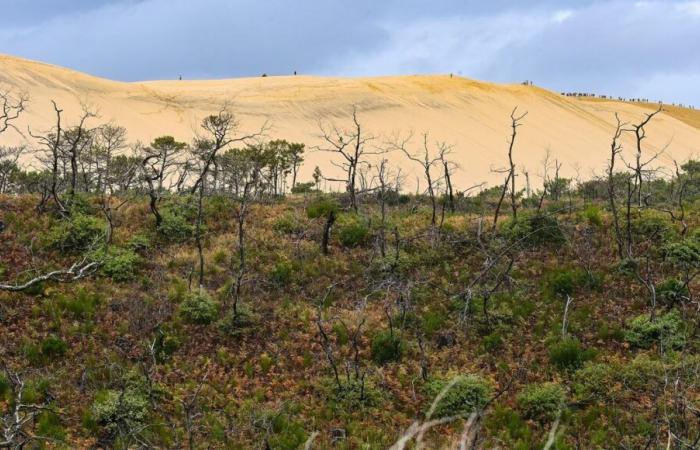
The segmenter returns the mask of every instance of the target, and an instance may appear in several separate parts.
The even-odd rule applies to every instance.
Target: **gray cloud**
[[[238,0],[68,0],[60,2],[41,0],[30,2],[11,0],[10,12],[0,17],[0,51],[63,65],[105,77],[126,80],[174,78],[181,74],[188,78],[255,76],[261,73],[284,74],[297,70],[303,73],[354,75],[453,72],[476,78],[507,82],[529,79],[554,90],[582,90],[628,96],[639,96],[700,104],[700,1],[602,1],[546,0],[523,2],[512,0],[472,1],[376,0],[308,0],[303,2]]]

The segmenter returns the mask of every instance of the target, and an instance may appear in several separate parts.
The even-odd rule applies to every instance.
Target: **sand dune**
[[[360,119],[368,131],[376,135],[378,145],[394,133],[430,133],[431,140],[448,142],[454,146],[452,159],[461,166],[453,180],[459,187],[466,187],[481,182],[497,183],[502,177],[491,170],[504,165],[510,124],[509,116],[514,107],[528,113],[519,132],[515,155],[518,166],[527,168],[534,183],[541,172],[541,161],[547,149],[564,164],[562,174],[570,176],[578,171],[583,179],[604,170],[616,111],[627,121],[638,121],[652,106],[609,101],[588,101],[565,97],[538,87],[494,84],[447,76],[416,76],[357,78],[331,78],[300,76],[198,81],[159,81],[124,83],[97,78],[63,68],[7,56],[0,56],[0,89],[30,94],[30,104],[18,127],[22,130],[44,131],[52,128],[54,116],[50,101],[54,99],[65,112],[65,124],[75,120],[83,103],[98,110],[101,118],[92,120],[93,125],[110,121],[128,128],[130,140],[147,142],[160,135],[169,134],[187,142],[192,138],[202,118],[228,104],[240,121],[242,131],[251,131],[267,121],[272,125],[269,137],[305,142],[310,148],[319,143],[318,120],[333,121],[340,126],[350,125],[349,116],[353,104],[357,106]],[[667,165],[674,159],[681,161],[695,155],[700,149],[700,127],[696,111],[669,112],[661,115],[649,125],[646,147],[650,153],[667,148],[659,163]],[[308,179],[317,164],[327,176],[340,174],[330,163],[331,154],[316,152],[308,154],[300,179]],[[413,186],[418,169],[401,154],[392,152],[388,158],[407,172],[406,186]],[[14,132],[0,136],[0,144],[12,145],[32,139]],[[633,141],[628,137],[625,150],[631,154]]]

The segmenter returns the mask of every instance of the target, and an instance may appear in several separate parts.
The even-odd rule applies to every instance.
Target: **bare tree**
[[[382,153],[382,150],[367,150],[367,144],[376,138],[372,135],[365,133],[358,117],[356,106],[353,106],[352,117],[353,127],[348,130],[342,130],[333,124],[327,126],[319,121],[320,136],[325,146],[317,147],[317,150],[340,154],[343,160],[341,163],[332,162],[346,173],[346,179],[339,179],[325,178],[330,181],[343,181],[350,198],[350,206],[356,213],[358,209],[357,192],[356,184],[357,184],[358,167],[367,163],[364,158],[369,155],[376,155]]]
[[[618,114],[615,114],[616,122],[616,127],[610,147],[610,157],[607,169],[607,180],[608,200],[613,218],[613,223],[617,248],[618,256],[620,260],[624,259],[623,246],[623,239],[618,208],[616,198],[617,196],[615,182],[615,165],[617,157],[623,149],[620,140],[624,131],[624,125],[621,121]]]
[[[61,215],[68,216],[68,211],[65,206],[59,195],[59,164],[61,156],[60,149],[61,149],[63,132],[62,125],[62,115],[63,111],[57,106],[56,101],[51,101],[56,116],[56,120],[54,128],[43,135],[33,135],[30,129],[29,133],[32,137],[38,140],[41,146],[45,147],[46,154],[44,160],[45,164],[48,165],[51,173],[51,182],[49,188],[50,195],[53,200],[56,207]]]
[[[654,117],[662,111],[662,106],[660,105],[658,109],[652,113],[646,114],[644,119],[640,123],[631,125],[631,130],[635,136],[636,151],[635,158],[635,164],[633,168],[635,176],[635,186],[637,197],[637,206],[641,207],[643,203],[643,194],[642,189],[644,167],[657,158],[658,154],[654,156],[646,162],[642,162],[642,142],[646,137],[646,126]]]
[[[199,256],[199,287],[203,290],[204,272],[204,260],[202,244],[202,231],[203,211],[202,204],[207,176],[213,166],[217,164],[217,156],[221,150],[235,143],[246,142],[263,135],[268,127],[267,122],[256,133],[240,136],[236,136],[239,124],[232,113],[223,107],[216,115],[212,115],[204,119],[201,126],[206,136],[196,138],[193,151],[200,163],[199,174],[191,189],[191,194],[195,194],[199,189],[196,224],[195,238]]]
[[[512,214],[513,218],[517,218],[517,209],[516,196],[517,196],[515,180],[516,175],[514,159],[513,158],[513,151],[517,135],[517,128],[522,125],[521,121],[528,113],[528,111],[516,117],[517,110],[517,106],[512,112],[510,116],[511,120],[511,128],[512,130],[509,142],[508,154],[509,168],[505,171],[507,175],[503,185],[501,193],[494,215],[493,228],[496,227],[502,204],[506,194],[510,189],[510,194]]]
[[[440,164],[441,168],[445,168],[448,177],[450,176],[446,159],[446,155],[450,153],[451,147],[444,143],[437,142],[436,147],[436,154],[431,155],[429,143],[429,137],[427,132],[422,135],[422,151],[414,154],[406,148],[411,138],[410,134],[404,141],[397,141],[392,144],[395,149],[402,151],[411,161],[417,162],[422,168],[427,185],[426,190],[430,199],[432,211],[431,218],[431,225],[436,226],[437,202],[435,190],[437,181],[441,178],[436,179],[432,172],[433,167]]]
[[[70,185],[68,194],[72,198],[75,194],[77,186],[78,174],[78,168],[79,160],[84,149],[90,145],[92,131],[85,126],[86,121],[91,118],[96,117],[96,113],[92,112],[86,107],[84,107],[77,126],[63,131],[62,146],[58,146],[70,162]]]
[[[16,98],[12,96],[9,92],[4,91],[0,91],[0,134],[6,131],[10,128],[17,130],[13,123],[17,120],[24,111],[29,98],[25,93]]]

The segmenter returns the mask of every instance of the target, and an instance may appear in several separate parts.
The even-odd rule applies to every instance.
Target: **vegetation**
[[[578,182],[548,175],[538,187],[518,186],[516,133],[525,117],[515,113],[504,185],[463,193],[448,180],[454,167],[447,146],[432,147],[426,138],[424,156],[408,142],[393,143],[422,168],[424,193],[406,194],[385,159],[371,167],[366,157],[382,144],[365,133],[357,110],[346,128],[325,127],[329,153],[339,161],[347,193],[320,192],[325,175],[316,170],[313,181],[296,179],[305,146],[284,141],[263,142],[261,132],[242,134],[231,114],[225,111],[205,119],[199,138],[190,145],[166,136],[126,156],[125,131],[111,126],[57,128],[38,139],[46,166],[38,173],[14,165],[0,194],[0,448],[391,448],[460,448],[543,448],[549,440],[551,448],[695,448],[700,436],[696,402],[700,395],[697,280],[700,273],[700,162],[687,162],[671,180],[640,162],[618,172],[621,136],[633,132],[621,125],[611,143],[611,170],[603,178]]]

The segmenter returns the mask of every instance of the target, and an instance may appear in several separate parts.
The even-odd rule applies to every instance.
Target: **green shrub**
[[[302,194],[309,193],[313,192],[316,184],[313,182],[306,182],[304,183],[298,183],[290,189],[293,194]]]
[[[47,243],[49,247],[66,252],[82,252],[100,241],[104,239],[106,226],[104,221],[93,216],[79,214],[75,214],[67,219],[62,220],[51,228],[46,237]]]
[[[445,313],[438,309],[431,309],[422,314],[422,328],[425,333],[426,337],[430,338],[438,331],[443,329],[447,321],[447,317]]]
[[[103,259],[103,263],[101,267],[101,273],[117,282],[123,282],[133,280],[137,273],[138,267],[143,260],[134,250],[111,247],[108,252],[101,252]]]
[[[272,413],[269,418],[272,434],[269,440],[270,448],[282,450],[296,450],[302,447],[307,438],[303,423],[298,422],[293,420],[287,412],[281,413]]]
[[[141,427],[144,423],[149,411],[149,399],[145,389],[140,383],[133,381],[129,381],[123,390],[107,390],[99,392],[96,396],[91,407],[91,417],[96,423],[112,433],[117,433],[120,429],[133,430]]]
[[[589,205],[583,212],[583,216],[588,220],[589,224],[597,227],[601,226],[603,222],[601,209],[595,205]]]
[[[366,221],[356,214],[344,214],[339,217],[336,227],[338,239],[341,244],[346,247],[356,247],[365,243],[369,236],[369,228],[366,223]]]
[[[313,199],[306,207],[307,215],[309,218],[313,219],[321,217],[325,217],[331,212],[337,212],[339,209],[339,205],[336,199],[332,197],[323,195]]]
[[[561,370],[575,370],[581,367],[583,363],[593,357],[593,352],[583,348],[578,340],[574,338],[566,338],[556,342],[549,347],[549,352],[550,362],[556,367]]]
[[[68,349],[68,345],[64,341],[57,337],[52,335],[44,339],[41,343],[41,354],[49,360],[52,360],[65,355]]]
[[[561,269],[551,274],[548,281],[548,287],[552,293],[564,297],[573,295],[580,283],[580,272],[578,271],[566,269]]]
[[[132,236],[130,240],[127,243],[127,248],[130,250],[139,254],[144,254],[151,250],[152,244],[150,236],[143,233],[139,233]]]
[[[574,391],[579,398],[583,400],[596,400],[601,401],[609,398],[612,393],[612,387],[615,383],[620,372],[620,368],[617,364],[595,363],[588,363],[574,374]]]
[[[194,233],[194,228],[190,221],[182,214],[171,211],[167,211],[162,214],[162,222],[158,229],[159,234],[167,241],[179,243],[183,242],[191,238]]]
[[[452,380],[444,380],[440,379],[429,382],[426,387],[428,392],[433,398],[433,404],[437,400],[437,396],[451,383],[455,383],[445,392],[443,397],[435,404],[435,408],[431,417],[435,418],[448,417],[460,415],[468,415],[475,411],[484,407],[488,401],[490,396],[491,388],[490,384],[480,376],[470,374],[466,375],[461,375]]]
[[[101,297],[97,294],[86,290],[82,288],[79,288],[74,296],[59,295],[57,299],[57,304],[59,308],[70,313],[74,319],[84,319],[91,318],[101,301]]]
[[[700,267],[700,241],[695,237],[668,244],[664,249],[666,256],[672,263],[685,268],[696,268]]]
[[[346,378],[341,380],[341,387],[339,388],[335,380],[330,378],[322,380],[322,385],[323,395],[330,400],[328,406],[344,413],[350,411],[369,406],[375,406],[381,403],[383,396],[382,392],[370,377],[365,377],[363,382],[351,376],[350,380]]]
[[[264,374],[268,373],[271,368],[272,368],[274,361],[267,353],[263,353],[260,357],[259,361],[260,367],[262,371]]]
[[[649,314],[643,314],[636,317],[629,322],[625,335],[625,339],[633,346],[641,348],[650,348],[656,343],[660,343],[665,347],[677,349],[681,348],[686,342],[686,337],[685,326],[678,310],[675,309],[665,314],[656,316],[655,320],[652,321]]]
[[[495,331],[484,337],[483,344],[484,350],[487,352],[493,352],[501,348],[503,344],[503,337],[499,331]]]
[[[660,304],[670,308],[671,307],[681,305],[689,295],[689,291],[684,282],[683,282],[677,278],[671,277],[658,284],[656,288],[657,300]]]
[[[404,349],[404,344],[400,337],[389,331],[383,331],[374,336],[371,343],[371,351],[373,360],[377,363],[381,365],[394,361],[398,361],[401,359]]]
[[[526,386],[517,398],[518,405],[525,418],[544,421],[553,419],[558,415],[560,410],[565,406],[566,396],[564,389],[558,383],[545,383],[541,384],[531,384]]]
[[[58,415],[51,411],[45,410],[37,418],[36,425],[37,435],[59,441],[65,440],[66,434],[58,416]]]
[[[536,247],[544,245],[560,245],[564,243],[566,239],[557,219],[554,215],[532,214],[521,213],[516,220],[510,219],[504,222],[501,229],[505,237],[510,240],[516,242],[525,247]]]
[[[665,242],[673,238],[676,234],[672,221],[666,215],[645,209],[640,216],[633,219],[631,225],[633,235],[640,240],[649,240],[653,242]]]
[[[181,341],[179,337],[165,330],[159,329],[153,344],[153,352],[157,362],[161,363],[167,361],[171,355],[175,353],[179,348],[181,344]]]
[[[294,270],[293,264],[288,261],[280,261],[275,264],[270,275],[271,280],[279,287],[286,286],[291,282]]]
[[[202,291],[188,293],[180,306],[179,313],[187,321],[191,323],[206,325],[214,321],[218,314],[218,305],[208,294]]]
[[[304,231],[304,225],[294,213],[289,212],[276,219],[276,220],[273,224],[273,229],[278,232],[285,234],[295,234],[300,233]]]

